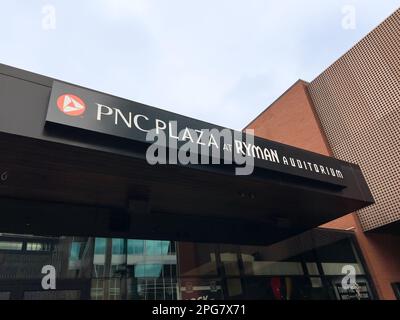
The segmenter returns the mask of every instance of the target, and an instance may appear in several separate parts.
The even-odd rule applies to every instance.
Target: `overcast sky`
[[[0,0],[0,62],[168,110],[235,129],[241,129],[299,78],[310,81],[338,58],[400,6],[400,0],[182,0],[118,0],[44,1]],[[356,20],[351,19],[354,11]]]

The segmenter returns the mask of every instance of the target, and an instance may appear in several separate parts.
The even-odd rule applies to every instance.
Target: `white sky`
[[[299,78],[310,81],[338,58],[400,6],[400,0],[176,0],[118,0],[44,1],[0,0],[0,62],[168,110],[235,129],[241,129]],[[355,6],[356,29],[346,29],[342,28],[342,8],[347,5]],[[46,4],[55,8],[55,26],[42,11]]]

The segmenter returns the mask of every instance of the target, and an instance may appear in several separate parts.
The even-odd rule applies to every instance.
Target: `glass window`
[[[100,279],[93,279],[91,283],[91,299],[94,300],[103,300],[104,298],[104,280]]]
[[[105,254],[106,250],[106,238],[96,238],[95,241],[95,250],[94,248],[95,254]]]
[[[146,277],[153,277],[157,278],[161,276],[162,266],[161,264],[146,264],[145,267],[145,273]]]
[[[341,263],[328,262],[324,263],[321,263],[323,271],[325,275],[342,275],[346,274],[349,266],[353,267],[355,271],[355,274],[358,275],[364,274],[364,271],[361,265],[352,263]]]
[[[227,279],[226,283],[227,287],[227,296],[230,298],[240,298],[243,293],[242,288],[241,278],[234,278],[232,279]]]
[[[169,254],[172,255],[176,254],[176,242],[172,241],[170,243],[169,250]]]
[[[230,253],[226,252],[220,254],[221,263],[222,263],[224,267],[225,275],[230,276],[235,276],[240,275],[239,267],[238,262],[238,257],[236,253]]]
[[[152,300],[156,299],[161,300],[173,300],[178,298],[177,289],[177,285],[175,280],[169,279],[161,279],[141,278],[135,282],[130,284],[129,294],[129,298],[131,299]]]
[[[22,242],[4,241],[0,241],[0,250],[22,250],[23,243]]]
[[[321,278],[317,277],[312,277],[310,278],[311,284],[311,286],[314,288],[319,288],[323,287],[322,280]]]
[[[94,264],[93,267],[93,277],[96,278],[103,278],[105,275],[105,269],[104,265],[98,264]]]
[[[161,254],[164,255],[168,254],[170,245],[171,242],[169,241],[160,241],[161,250]]]
[[[242,263],[244,268],[244,273],[247,275],[264,275],[271,276],[278,275],[282,276],[287,275],[303,275],[304,271],[301,262],[301,257],[297,254],[299,253],[294,251],[292,256],[288,249],[281,250],[277,250],[274,245],[270,246],[240,246]]]
[[[273,276],[275,277],[261,278],[245,278],[246,295],[245,296],[246,299],[255,299],[278,300],[304,300],[325,299],[329,299],[329,294],[327,289],[318,285],[318,280],[314,280],[314,285],[313,287],[308,277],[283,277]]]
[[[309,275],[319,275],[319,272],[318,268],[317,263],[311,262],[307,262],[306,264],[307,270]]]
[[[131,255],[143,255],[144,253],[144,240],[133,240],[131,239],[127,241],[128,248],[127,253]]]
[[[134,276],[137,278],[146,278],[144,277],[156,278],[160,277],[162,274],[162,269],[164,267],[160,264],[139,264],[134,266]]]
[[[341,300],[369,300],[372,298],[371,289],[369,284],[365,277],[361,276],[362,277],[356,277],[356,283],[354,288],[343,288],[342,283],[343,277],[341,276],[339,277],[329,277],[330,283],[333,288],[334,293],[336,297],[336,299]]]
[[[322,268],[325,275],[341,275],[344,273],[342,271],[345,266],[350,266],[354,267],[357,275],[365,274],[365,272],[361,264],[358,260],[357,255],[350,239],[347,238],[340,241],[324,246],[317,248],[316,252],[321,263]]]
[[[179,273],[181,277],[194,276],[217,275],[216,250],[216,246],[212,244],[195,243],[183,242],[178,242],[178,249]]]
[[[80,260],[80,257],[81,243],[77,242],[72,242],[70,252],[70,261],[76,261]]]
[[[155,240],[146,240],[145,243],[146,253],[144,253],[148,256],[161,255],[162,251],[161,250],[161,241]]]
[[[114,239],[116,238],[112,239],[112,254],[115,255],[120,255],[125,254],[125,240],[123,239]]]
[[[50,290],[46,291],[25,291],[24,294],[23,299],[26,300],[79,300],[80,298],[80,294],[81,294],[80,290]]]
[[[112,300],[117,300],[121,299],[120,295],[121,293],[120,284],[121,280],[119,278],[109,279],[109,299]]]
[[[57,290],[64,290],[63,285],[69,290],[78,290],[82,294],[81,298],[104,299],[222,299],[240,299],[244,298],[289,300],[296,299],[364,299],[373,298],[373,289],[362,267],[358,252],[349,233],[320,230],[306,233],[272,245],[258,246],[179,242],[155,240],[67,237],[47,237],[16,235],[0,236],[0,261],[0,275],[7,281],[17,279],[17,294],[30,290],[32,281],[41,275],[41,269],[44,264],[51,264],[57,267],[57,276],[65,280],[57,284]],[[343,290],[340,283],[343,278],[342,269],[344,265],[352,265],[356,271],[356,280],[359,290]],[[11,298],[17,295],[11,292]],[[7,293],[9,288],[3,288]]]
[[[0,301],[5,300],[9,300],[10,298],[11,292],[4,291],[0,291]]]
[[[246,254],[242,254],[242,259],[244,267],[244,271],[246,275],[302,275],[304,274],[301,262],[297,262],[283,261],[282,262],[276,261],[258,261],[252,256]]]

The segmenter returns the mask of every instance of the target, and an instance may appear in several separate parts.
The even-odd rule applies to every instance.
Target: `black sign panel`
[[[60,82],[54,81],[48,108],[46,121],[54,123],[119,137],[154,146],[163,145],[170,151],[188,150],[198,157],[212,158],[222,162],[232,160],[234,164],[240,164],[244,167],[243,158],[256,167],[318,181],[341,187],[347,186],[346,167],[352,165],[339,160],[250,135],[246,136],[241,132],[236,131],[135,102],[83,88]],[[166,144],[160,143],[160,136],[166,137]]]

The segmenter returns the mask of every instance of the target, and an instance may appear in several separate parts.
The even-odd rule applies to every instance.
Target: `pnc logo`
[[[59,96],[57,100],[57,106],[60,111],[67,115],[72,116],[78,116],[82,115],[85,111],[86,110],[86,106],[82,99],[75,95],[71,94],[65,94],[60,96]]]

